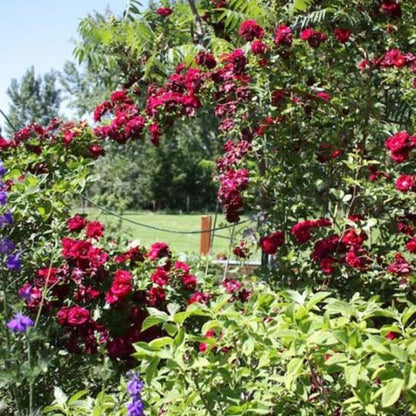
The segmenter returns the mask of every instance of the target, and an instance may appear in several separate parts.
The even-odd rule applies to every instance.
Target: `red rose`
[[[209,301],[211,296],[209,294],[201,292],[196,292],[189,298],[188,303],[188,305],[195,303],[208,304]]]
[[[158,242],[153,244],[150,248],[148,253],[147,256],[150,260],[154,260],[159,259],[165,257],[171,257],[171,253],[169,247],[166,243]]]
[[[64,325],[68,323],[68,315],[70,308],[68,307],[63,307],[57,312],[56,317],[57,315],[57,321],[59,325]]]
[[[381,9],[384,13],[393,18],[400,18],[402,14],[401,6],[402,5],[394,0],[383,0],[381,5]]]
[[[260,244],[263,251],[268,254],[272,255],[276,253],[279,247],[281,247],[284,243],[284,237],[285,237],[284,233],[280,231],[276,231],[276,232],[264,237],[260,240]]]
[[[351,32],[347,29],[337,28],[334,31],[335,38],[341,43],[345,43],[349,40]]]
[[[155,12],[161,16],[166,17],[170,16],[173,12],[174,11],[170,8],[158,8]]]
[[[396,189],[399,191],[403,192],[407,192],[414,189],[416,185],[416,176],[414,175],[401,175],[396,181]]]
[[[111,293],[116,297],[119,299],[123,298],[127,296],[131,293],[132,289],[132,285],[129,283],[118,282],[114,281],[111,287]]]
[[[214,55],[211,54],[205,51],[202,51],[198,53],[199,54],[195,57],[195,61],[198,65],[206,67],[208,69],[212,69],[216,67],[217,63],[215,59]]]
[[[399,252],[395,256],[395,261],[393,262],[388,266],[387,271],[392,274],[401,276],[405,276],[412,272],[414,270],[411,266],[406,260]]]
[[[104,156],[106,152],[105,151],[102,147],[96,144],[93,144],[89,149],[89,153],[92,158],[96,160],[98,157],[103,156]]]
[[[356,245],[362,245],[364,241],[368,238],[366,233],[362,230],[359,235],[354,229],[348,229],[344,234],[341,240],[343,244],[355,246]]]
[[[262,55],[266,53],[268,49],[267,45],[265,44],[260,40],[256,40],[251,43],[251,50],[254,55]]]
[[[75,306],[77,307],[70,308],[68,312],[68,314],[67,321],[69,325],[75,326],[79,326],[83,325],[90,320],[90,312],[86,309],[81,307]]]
[[[409,241],[406,245],[406,250],[412,253],[416,254],[416,237],[413,238],[413,239]]]
[[[222,284],[223,286],[227,292],[227,293],[232,294],[237,292],[241,289],[242,285],[242,283],[234,279],[227,279],[222,282]]]
[[[264,29],[253,20],[249,19],[241,24],[239,31],[240,36],[241,36],[247,41],[251,41],[255,39],[256,38],[263,38],[264,36]]]
[[[67,220],[67,228],[69,232],[79,231],[83,229],[86,226],[87,222],[85,218],[78,214],[75,215],[75,216]]]
[[[155,306],[166,299],[166,294],[164,290],[162,288],[158,287],[152,287],[148,292],[147,297],[149,306]]]
[[[301,39],[308,42],[310,46],[315,48],[319,47],[321,43],[325,42],[327,38],[325,34],[319,31],[309,28],[305,29],[301,32]]]
[[[331,99],[331,95],[329,93],[322,91],[323,92],[319,92],[315,95],[319,98],[325,101],[329,102]]]
[[[291,31],[290,27],[289,27],[285,25],[280,25],[276,30],[275,38],[274,40],[277,45],[290,46],[292,43],[292,38]]]
[[[102,223],[95,221],[88,223],[86,231],[87,237],[88,238],[93,239],[98,239],[103,236],[104,229],[104,225]]]
[[[188,290],[194,290],[197,284],[197,280],[195,276],[194,275],[186,274],[184,275],[183,275],[181,279],[182,283],[186,288]]]
[[[168,274],[164,269],[159,267],[152,275],[151,278],[152,282],[160,286],[164,286],[167,285],[169,279],[169,275]]]

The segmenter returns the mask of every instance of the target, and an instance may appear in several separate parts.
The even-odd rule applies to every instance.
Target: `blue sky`
[[[117,15],[121,14],[126,4],[126,0],[0,0],[0,108],[7,113],[9,100],[6,91],[12,78],[19,79],[32,64],[39,75],[52,69],[60,70],[66,60],[71,59],[73,46],[71,41],[77,37],[77,28],[80,20],[94,10],[103,11],[108,7]],[[4,125],[1,119],[0,125]]]

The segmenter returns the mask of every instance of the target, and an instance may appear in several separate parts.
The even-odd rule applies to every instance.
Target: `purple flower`
[[[141,397],[141,392],[145,384],[140,380],[139,373],[132,371],[127,374],[129,381],[127,384],[127,390],[132,400],[127,406],[128,416],[144,416],[144,404]]]
[[[0,216],[0,228],[2,228],[7,224],[12,224],[13,222],[13,218],[11,214],[9,213],[5,213],[5,214]]]
[[[4,212],[3,217],[6,223],[11,224],[9,225],[13,224],[13,218],[11,213],[5,213]]]
[[[0,242],[0,253],[2,254],[6,254],[14,250],[15,249],[15,245],[11,240],[6,237],[4,237]]]
[[[20,257],[20,253],[15,254],[9,255],[8,259],[7,260],[6,266],[9,270],[16,271],[20,270],[22,266],[21,263]]]
[[[0,191],[0,205],[6,205],[7,201],[7,196],[6,192],[2,191]]]
[[[5,169],[4,165],[2,161],[0,161],[0,175],[1,177],[5,175],[6,173],[6,167]]]
[[[140,379],[137,374],[133,373],[131,373],[130,378],[130,380],[127,385],[127,390],[131,397],[139,397],[144,386],[144,384]]]
[[[143,402],[139,401],[133,401],[127,405],[128,416],[144,416],[144,406]]]
[[[7,323],[7,327],[16,333],[17,332],[25,333],[28,327],[34,325],[34,322],[29,317],[25,316],[20,313],[18,313]]]
[[[32,292],[32,286],[28,283],[24,285],[24,286],[20,288],[18,292],[19,296],[27,302],[30,301]]]

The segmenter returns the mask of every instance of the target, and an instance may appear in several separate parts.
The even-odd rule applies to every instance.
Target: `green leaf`
[[[86,390],[83,390],[79,391],[72,396],[70,398],[68,401],[68,405],[70,405],[72,404],[87,394],[88,394],[89,391],[85,389]]]
[[[344,369],[346,381],[353,387],[355,388],[357,386],[358,378],[361,370],[361,366],[360,364],[354,365],[350,365],[350,364],[344,367],[346,368]]]
[[[391,380],[383,387],[382,402],[382,406],[385,407],[389,407],[396,403],[400,396],[402,389],[404,385],[404,381],[405,380],[396,378]]]
[[[154,357],[150,362],[146,370],[146,381],[147,385],[150,385],[153,378],[157,371],[160,360],[158,357]]]
[[[54,395],[56,402],[58,405],[62,405],[66,404],[68,398],[66,394],[62,391],[62,389],[57,386],[55,386],[54,389]]]
[[[164,320],[158,317],[154,316],[149,316],[143,321],[141,330],[144,331],[152,327],[161,323],[162,322],[164,322]]]
[[[169,337],[163,337],[154,340],[149,343],[149,346],[158,350],[165,346],[170,345],[173,343],[173,339]]]

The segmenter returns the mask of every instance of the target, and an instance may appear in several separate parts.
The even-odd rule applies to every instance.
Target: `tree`
[[[36,77],[34,68],[33,66],[26,71],[19,83],[16,79],[12,79],[10,86],[7,91],[7,93],[11,100],[9,112],[9,119],[15,128],[19,129],[28,124],[35,122],[44,126],[48,124],[50,120],[59,115],[61,100],[61,92],[57,87],[57,72],[53,70],[41,76]],[[9,136],[13,134],[11,127],[7,126],[6,131]]]
[[[96,72],[91,71],[86,68],[79,68],[73,61],[66,61],[64,65],[62,73],[59,74],[59,80],[63,88],[64,95],[63,99],[68,107],[76,112],[74,113],[80,118],[84,117],[92,112],[96,105],[103,101],[112,90],[104,85],[103,78]],[[117,85],[116,80],[109,81],[114,89]]]

